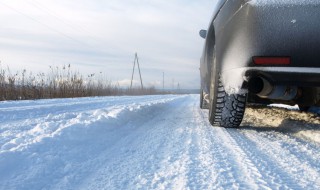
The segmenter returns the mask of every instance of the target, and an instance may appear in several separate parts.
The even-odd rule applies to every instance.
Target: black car
[[[200,36],[206,39],[200,64],[201,84],[200,108],[209,108],[209,121],[213,126],[230,127],[238,127],[242,120],[247,103],[263,104],[278,103],[293,105],[298,104],[301,110],[305,110],[312,106],[320,106],[320,0],[219,0],[208,28],[200,31]]]

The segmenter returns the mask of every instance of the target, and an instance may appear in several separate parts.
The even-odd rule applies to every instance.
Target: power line
[[[31,1],[28,0],[29,3],[33,6],[39,10],[40,10],[51,16],[57,20],[58,21],[63,23],[64,24],[77,31],[80,30],[85,33],[93,35],[92,31],[86,30],[88,29],[83,28],[83,26],[77,25],[76,26],[73,22],[72,24],[63,18],[59,16],[59,15],[55,13],[51,10],[39,2],[35,0]],[[95,33],[94,35],[96,36]]]
[[[58,30],[38,20],[18,10],[0,1],[0,5],[1,4],[6,7],[19,14],[39,24],[56,33],[64,37],[77,43],[82,45],[89,46],[89,45],[78,40]]]

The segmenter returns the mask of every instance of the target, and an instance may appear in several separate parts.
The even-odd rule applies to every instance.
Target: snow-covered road
[[[168,95],[164,96],[114,97],[65,99],[11,102],[0,102],[0,189],[108,189],[264,189],[320,189],[320,127],[319,116],[276,108],[248,108],[241,128],[235,129],[214,128],[207,121],[207,110],[199,110],[199,95],[185,95],[181,96]]]

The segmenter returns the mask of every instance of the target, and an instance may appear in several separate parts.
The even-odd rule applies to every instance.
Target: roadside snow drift
[[[65,99],[30,101],[0,102],[0,189],[108,189],[268,189],[320,189],[320,129],[319,116],[309,113],[301,113],[297,111],[271,107],[267,108],[248,108],[241,128],[237,129],[212,128],[207,120],[208,111],[199,109],[199,95],[164,96],[114,97]]]

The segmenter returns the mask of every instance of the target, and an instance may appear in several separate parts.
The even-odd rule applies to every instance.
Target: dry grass
[[[97,75],[93,73],[87,76],[84,76],[78,72],[73,71],[70,65],[59,67],[50,67],[48,74],[42,73],[34,74],[24,69],[24,70],[14,73],[10,71],[9,67],[3,68],[0,64],[0,100],[15,100],[38,99],[63,98],[98,96],[132,95],[145,95],[156,94],[157,92],[154,87],[142,89],[141,88],[125,89],[120,88],[119,84],[109,80],[100,73]]]

